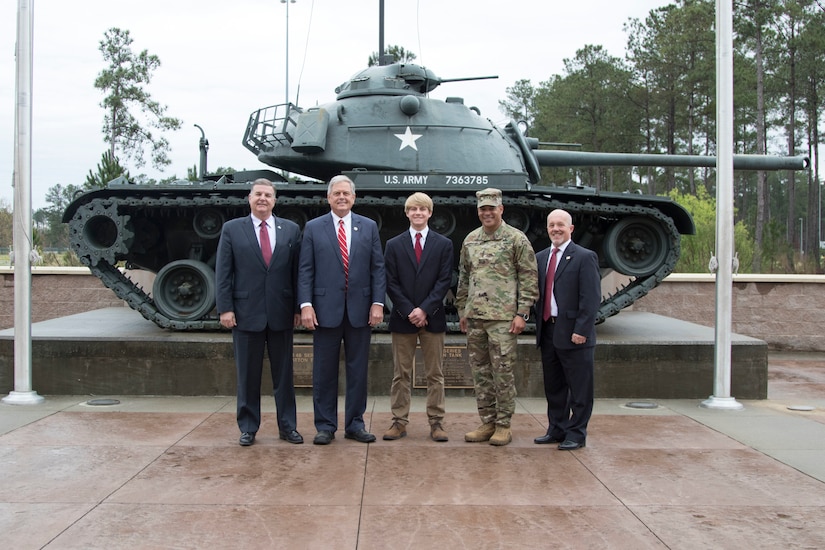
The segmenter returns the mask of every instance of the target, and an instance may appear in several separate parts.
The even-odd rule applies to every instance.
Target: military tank
[[[160,327],[178,330],[220,329],[215,309],[214,259],[223,222],[249,213],[246,196],[253,180],[263,176],[276,183],[278,190],[276,214],[301,224],[328,211],[325,182],[336,174],[346,174],[355,182],[357,199],[353,210],[378,222],[382,242],[409,227],[402,208],[407,195],[420,190],[432,196],[435,205],[430,227],[454,240],[457,266],[460,244],[468,232],[478,226],[475,191],[490,186],[503,190],[506,222],[526,232],[537,251],[548,245],[544,219],[551,209],[563,208],[572,214],[575,227],[574,241],[597,252],[603,277],[615,271],[628,277],[629,282],[603,298],[597,321],[613,316],[656,287],[673,269],[679,257],[681,236],[696,232],[691,216],[683,207],[665,197],[601,192],[586,186],[550,186],[541,182],[541,166],[635,165],[640,166],[715,166],[715,157],[695,156],[609,154],[539,149],[539,141],[524,134],[515,120],[500,127],[459,98],[433,99],[427,95],[440,85],[461,79],[441,79],[424,66],[408,63],[394,63],[366,68],[339,86],[332,103],[305,109],[290,103],[269,106],[251,113],[242,143],[264,163],[283,172],[300,175],[300,180],[289,180],[272,170],[244,172],[164,185],[137,185],[120,177],[105,188],[82,193],[66,208],[63,221],[69,223],[71,246],[85,265],[123,300]],[[735,156],[735,169],[802,169],[807,163],[806,157]],[[156,274],[150,295],[128,275],[130,270],[146,270]]]

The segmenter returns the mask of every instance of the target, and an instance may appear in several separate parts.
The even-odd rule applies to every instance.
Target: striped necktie
[[[337,235],[343,263],[345,278],[345,280],[348,284],[348,268],[349,262],[347,246],[346,232],[344,223],[344,219],[339,220],[338,235]]]

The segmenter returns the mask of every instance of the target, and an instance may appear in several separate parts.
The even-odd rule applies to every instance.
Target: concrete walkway
[[[743,411],[700,409],[698,401],[659,400],[655,409],[628,408],[629,400],[598,400],[586,448],[567,453],[532,443],[546,428],[545,405],[542,399],[520,399],[513,423],[514,442],[505,447],[465,443],[462,435],[478,425],[473,398],[447,398],[449,443],[435,443],[428,438],[423,398],[416,397],[408,436],[395,442],[380,440],[391,421],[388,397],[371,397],[366,422],[379,439],[369,446],[339,437],[326,448],[310,444],[314,434],[310,399],[299,398],[299,428],[308,443],[295,446],[278,439],[271,399],[255,446],[240,448],[234,417],[234,397],[116,397],[118,405],[89,406],[90,396],[48,396],[43,404],[31,406],[0,404],[0,535],[4,548],[220,548],[445,549],[552,548],[825,548],[825,354],[771,354],[769,400],[744,402]]]

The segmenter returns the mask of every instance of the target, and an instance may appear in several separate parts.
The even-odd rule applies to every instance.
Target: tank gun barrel
[[[440,83],[467,81],[479,80],[488,79],[499,79],[498,74],[493,76],[468,77],[440,79]]]
[[[550,167],[595,166],[648,166],[671,167],[716,167],[716,156],[649,154],[633,154],[590,152],[550,150],[537,150],[533,152],[539,165]],[[808,156],[802,156],[785,157],[747,154],[733,155],[734,169],[739,170],[802,170],[808,168],[810,160]]]

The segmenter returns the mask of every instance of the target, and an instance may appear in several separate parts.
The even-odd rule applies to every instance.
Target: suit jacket
[[[345,309],[351,325],[355,328],[369,326],[369,309],[373,303],[384,303],[386,298],[386,283],[384,263],[377,224],[371,219],[352,213],[349,258],[348,287],[344,274],[337,233],[331,213],[327,213],[310,221],[305,225],[300,254],[299,266],[298,303],[312,303],[319,326],[327,328],[337,327],[342,324]]]
[[[446,332],[446,318],[443,301],[451,285],[453,258],[453,246],[451,240],[429,229],[420,264],[416,259],[412,241],[409,231],[387,240],[384,258],[387,276],[387,293],[392,303],[392,309],[389,321],[390,332],[415,333],[420,330],[407,319],[414,308],[419,307],[428,315],[427,332]]]
[[[286,330],[294,327],[294,315],[297,311],[296,292],[298,257],[300,246],[300,229],[294,222],[276,217],[274,221],[275,231],[275,246],[270,265],[265,265],[255,232],[257,228],[250,215],[224,223],[217,251],[216,270],[216,300],[218,313],[234,311],[238,329],[246,331],[261,331],[268,327],[273,330]]]
[[[592,251],[576,244],[571,241],[557,262],[554,280],[553,291],[558,307],[558,315],[553,335],[553,346],[562,349],[570,349],[578,347],[591,347],[596,345],[595,322],[601,299],[601,286],[597,255]],[[535,307],[537,347],[540,343],[545,299],[545,284],[547,272],[547,265],[552,246],[540,251],[537,255],[540,295]],[[571,339],[573,333],[585,336],[588,340],[582,345],[572,344]]]

